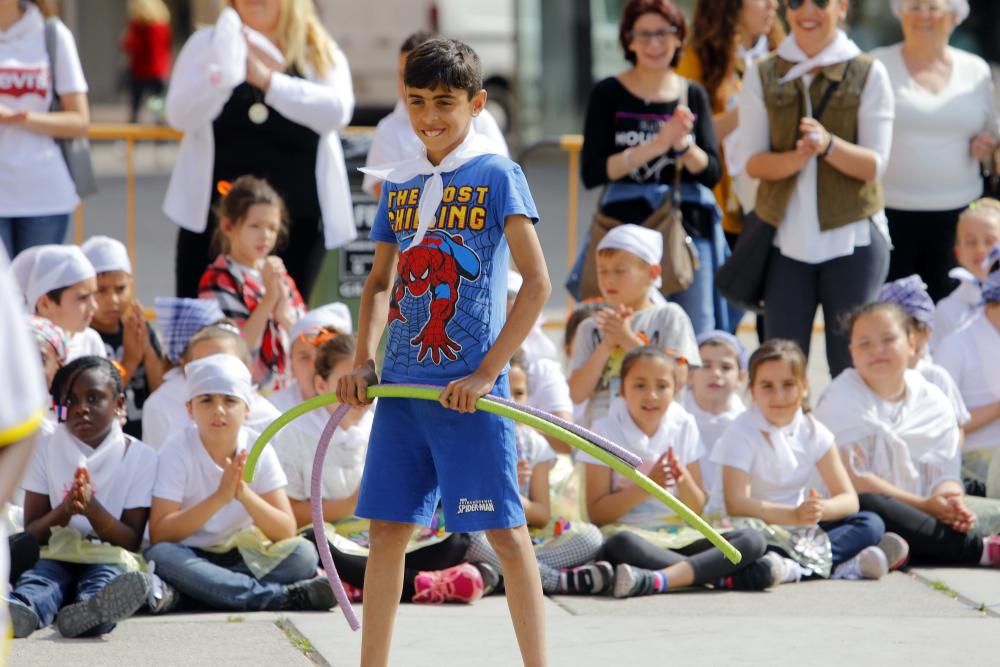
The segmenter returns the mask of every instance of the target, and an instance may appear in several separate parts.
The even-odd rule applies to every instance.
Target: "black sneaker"
[[[762,591],[780,584],[784,577],[785,568],[784,559],[775,552],[767,552],[764,556],[733,575],[720,581],[716,587],[728,590],[751,591]]]
[[[323,611],[331,609],[337,604],[328,579],[324,576],[317,576],[310,579],[301,581],[285,587],[285,593],[284,608],[289,610],[310,611]]]
[[[479,571],[483,581],[483,596],[490,595],[496,591],[501,582],[502,578],[499,572],[495,567],[488,563],[471,563]]]
[[[11,598],[7,603],[13,629],[13,634],[14,638],[26,638],[39,628],[40,624],[40,620],[37,614],[31,607]]]
[[[570,594],[584,594],[597,595],[607,593],[615,585],[615,570],[608,561],[596,561],[594,563],[566,570],[561,573],[565,576],[565,590],[560,592]]]
[[[77,637],[101,625],[115,623],[136,613],[147,602],[148,584],[145,574],[138,572],[128,572],[115,577],[91,598],[62,608],[57,615],[56,625],[63,637]]]

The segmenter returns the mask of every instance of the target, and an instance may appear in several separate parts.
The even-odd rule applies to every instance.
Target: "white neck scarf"
[[[793,477],[799,466],[799,458],[796,454],[797,445],[802,439],[812,437],[810,430],[814,430],[814,426],[802,411],[798,410],[789,425],[777,426],[768,421],[756,404],[752,404],[744,414],[745,424],[749,429],[762,437],[766,444],[759,449],[760,466],[754,468],[754,473],[759,475],[768,483],[777,486],[782,486]]]
[[[761,35],[756,42],[751,48],[747,49],[741,44],[737,46],[736,54],[736,58],[742,61],[744,65],[744,71],[749,71],[753,63],[758,59],[767,56],[769,52],[769,43],[766,35]]]
[[[371,175],[380,180],[398,184],[406,182],[420,175],[429,176],[422,189],[418,206],[418,227],[408,247],[416,247],[421,243],[426,233],[435,221],[437,210],[442,200],[444,187],[442,173],[455,171],[473,159],[482,155],[498,153],[493,141],[475,132],[471,125],[464,141],[435,166],[427,159],[425,147],[420,156],[385,165],[360,168],[362,172]]]
[[[795,40],[794,35],[790,35],[783,40],[776,52],[778,56],[785,60],[796,63],[779,81],[781,85],[798,79],[812,70],[829,66],[852,59],[861,53],[860,48],[839,29],[833,42],[815,56],[811,58],[804,53]]]
[[[681,405],[696,418],[703,445],[710,450],[727,426],[738,416],[746,410],[744,403],[735,392],[730,396],[725,410],[718,414],[714,414],[702,408],[695,399],[693,390],[689,386],[681,395]]]
[[[92,448],[75,438],[64,424],[59,424],[50,437],[48,456],[48,478],[50,502],[54,507],[61,502],[73,484],[75,472],[80,465],[86,464],[95,496],[111,515],[117,518],[122,515],[129,480],[117,479],[126,451],[125,436],[116,420],[108,435],[97,448]],[[81,515],[74,515],[68,525],[86,536],[94,533],[89,521]]]
[[[669,447],[667,422],[669,411],[662,418],[656,432],[652,436],[648,436],[635,422],[630,415],[625,399],[619,397],[614,399],[609,406],[609,415],[614,421],[623,437],[623,441],[618,443],[642,459],[642,464],[639,469],[644,472],[648,472],[656,461]],[[676,450],[677,457],[681,459],[681,452]]]
[[[976,320],[971,323],[969,331],[976,350],[979,360],[995,359],[1000,351],[1000,333],[986,315],[985,311],[981,310]],[[986,370],[983,375],[991,395],[995,397],[1000,397],[1000,374],[994,371]]]

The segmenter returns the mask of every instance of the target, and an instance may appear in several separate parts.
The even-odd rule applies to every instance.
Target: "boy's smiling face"
[[[426,149],[428,158],[432,163],[437,164],[464,140],[469,130],[473,116],[478,115],[484,108],[487,94],[485,90],[480,90],[470,99],[468,93],[462,89],[439,86],[433,89],[405,87],[405,101],[412,127]]]
[[[967,213],[961,217],[957,227],[955,253],[959,264],[981,280],[985,280],[987,272],[982,266],[993,246],[1000,242],[1000,223],[994,214],[974,212]]]

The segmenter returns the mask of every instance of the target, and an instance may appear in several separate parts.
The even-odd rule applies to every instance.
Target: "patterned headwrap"
[[[885,284],[880,290],[877,296],[878,302],[893,303],[899,305],[910,316],[929,329],[934,329],[935,313],[935,305],[927,291],[927,287],[919,275],[914,274]]]
[[[166,297],[156,297],[154,305],[166,356],[174,364],[180,363],[182,354],[191,338],[201,329],[225,319],[225,315],[215,300]]]
[[[989,275],[983,284],[982,291],[983,301],[987,303],[1000,303],[1000,269]]]
[[[62,329],[47,319],[39,316],[30,316],[29,323],[32,332],[38,341],[46,343],[53,349],[60,364],[63,365],[67,362],[68,344],[68,340]]]
[[[981,266],[989,273],[992,273],[1000,271],[1000,242],[992,247],[986,259]]]

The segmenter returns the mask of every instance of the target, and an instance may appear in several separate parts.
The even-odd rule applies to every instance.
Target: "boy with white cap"
[[[287,479],[272,448],[266,448],[260,457],[254,482],[242,481],[249,447],[258,435],[244,427],[255,392],[248,367],[230,354],[215,354],[186,365],[186,406],[193,423],[171,437],[158,456],[158,469],[150,515],[149,534],[152,545],[145,553],[146,559],[155,562],[156,573],[183,595],[215,609],[244,611],[257,610],[326,610],[335,604],[327,578],[315,576],[319,557],[310,542],[296,536],[295,520],[285,490]]]
[[[629,351],[639,346],[650,345],[674,351],[691,365],[699,366],[701,362],[691,321],[681,307],[673,303],[657,304],[650,297],[650,288],[658,285],[660,280],[662,249],[662,234],[637,225],[626,224],[612,229],[599,244],[596,257],[599,288],[608,306],[579,325],[574,341],[569,382],[571,397],[574,403],[588,402],[582,425],[586,427],[607,413],[611,399],[619,394],[621,361]]]
[[[126,385],[126,408],[127,419],[124,432],[138,438],[142,437],[142,407],[147,398],[163,382],[163,365],[160,345],[153,329],[147,325],[142,304],[135,297],[131,262],[124,244],[117,240],[106,236],[93,236],[80,246],[96,271],[97,289],[95,296],[97,306],[91,327],[97,331],[106,347],[108,356],[121,364]]]
[[[63,329],[69,338],[68,361],[87,355],[107,357],[107,352],[99,334],[89,327],[95,313],[96,271],[79,247],[68,245],[40,245],[25,250],[14,259],[11,266],[14,276],[24,295],[29,312],[44,317]]]

